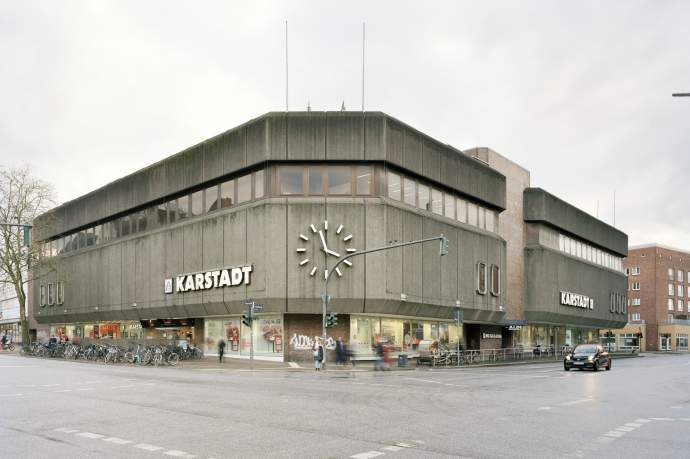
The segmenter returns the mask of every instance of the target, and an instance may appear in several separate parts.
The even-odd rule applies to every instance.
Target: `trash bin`
[[[407,367],[408,363],[408,355],[406,354],[399,354],[398,357],[398,367]]]

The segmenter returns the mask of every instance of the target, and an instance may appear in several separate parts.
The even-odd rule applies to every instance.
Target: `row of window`
[[[680,284],[677,285],[670,283],[668,285],[668,296],[673,296],[684,297],[685,290],[684,285]],[[689,287],[688,292],[690,295],[690,289]]]
[[[387,172],[387,196],[391,199],[422,209],[432,212],[436,214],[492,232],[498,232],[498,213],[474,203],[461,198],[452,193],[444,192],[418,180],[391,171]]]
[[[668,268],[667,274],[668,276],[668,280],[672,280],[670,281],[676,280],[679,282],[684,282],[684,271],[682,270],[676,270],[673,268]],[[688,281],[690,284],[690,270],[688,273],[687,279],[688,277]],[[677,277],[675,280],[674,277],[674,273],[677,273]]]
[[[682,312],[684,311],[684,300],[680,299],[677,300],[677,301],[671,298],[667,298],[667,306],[669,311],[673,311],[676,310]],[[688,300],[686,305],[687,309],[686,309],[689,313],[690,311],[690,300]],[[676,308],[678,309],[674,309],[674,307]]]
[[[47,257],[69,252],[102,243],[148,230],[162,227],[180,220],[205,214],[264,197],[265,193],[264,170],[259,170],[203,189],[181,195],[163,203],[109,221],[65,236],[57,239],[45,242],[43,249],[43,255]]]
[[[47,305],[49,306],[60,305],[64,304],[64,282],[60,281],[55,283],[41,284],[40,287],[40,306],[43,307]]]
[[[366,196],[371,195],[373,190],[372,181],[373,175],[371,166],[365,165],[296,165],[294,166],[280,166],[278,174],[278,187],[280,195],[291,196],[312,196],[323,195],[340,196],[359,195]]]
[[[623,272],[623,259],[608,253],[590,245],[561,234],[559,234],[558,242],[559,246],[559,250],[568,254],[616,271]]]
[[[478,262],[476,265],[476,292],[482,295],[486,295],[489,289],[491,296],[500,296],[501,291],[500,274],[500,267],[493,264],[488,268],[486,263],[482,262]]]
[[[631,321],[640,321],[640,314],[639,312],[637,313],[632,313],[631,316]]]

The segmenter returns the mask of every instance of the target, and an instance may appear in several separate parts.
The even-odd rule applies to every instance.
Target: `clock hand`
[[[325,239],[322,231],[320,229],[319,231],[319,235],[322,243],[322,247],[324,251],[324,252],[328,253],[329,251],[327,247]]]
[[[330,250],[326,250],[326,254],[327,253],[334,256],[339,257],[340,257],[340,254],[336,252]]]

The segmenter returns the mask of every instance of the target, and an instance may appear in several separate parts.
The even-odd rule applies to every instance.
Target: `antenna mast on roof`
[[[364,111],[364,101],[365,79],[365,22],[363,22],[362,27],[362,95],[361,93],[362,101],[362,111]]]
[[[289,21],[285,20],[285,111],[287,112],[289,107],[288,102],[288,22]]]

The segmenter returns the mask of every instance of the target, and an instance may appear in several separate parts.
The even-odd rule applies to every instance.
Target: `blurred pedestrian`
[[[222,337],[218,342],[218,348],[219,362],[223,364],[223,357],[226,344],[225,340]]]
[[[317,337],[314,346],[314,351],[313,351],[315,371],[320,371],[324,355],[323,352],[323,347]]]
[[[378,339],[375,346],[375,353],[376,357],[374,370],[384,370],[384,349],[382,341]]]
[[[342,337],[338,337],[336,344],[336,365],[342,365],[346,363],[347,351]]]

